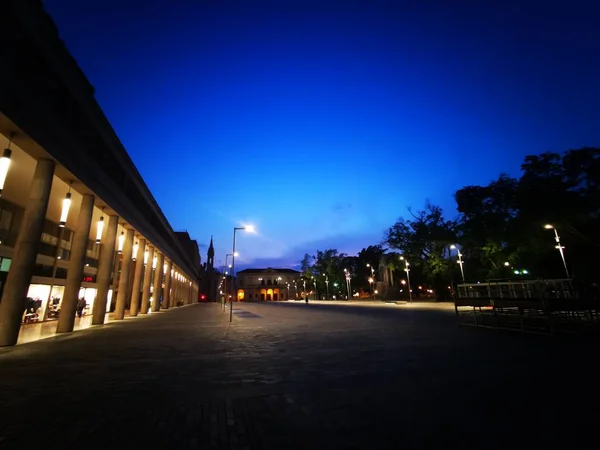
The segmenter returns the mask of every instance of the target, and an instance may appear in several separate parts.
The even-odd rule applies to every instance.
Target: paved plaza
[[[0,350],[0,449],[44,447],[66,449],[336,449],[487,448],[597,448],[595,429],[589,436],[585,430],[599,422],[597,343],[576,339],[556,339],[457,327],[453,309],[429,305],[290,303],[235,304],[232,325],[217,304],[193,305]]]

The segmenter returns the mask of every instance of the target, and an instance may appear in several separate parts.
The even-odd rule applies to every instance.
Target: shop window
[[[8,258],[0,258],[0,272],[8,272],[10,268],[12,261],[12,259]]]

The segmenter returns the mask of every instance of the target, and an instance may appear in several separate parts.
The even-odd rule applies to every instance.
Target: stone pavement
[[[233,324],[216,304],[195,305],[150,315],[142,320],[128,320],[11,348],[0,349],[0,449],[20,449],[40,446],[63,449],[134,449],[141,448],[196,449],[384,449],[457,447],[498,448],[597,448],[597,441],[586,441],[586,427],[599,421],[597,342],[562,340],[456,327],[453,311],[415,305],[302,303],[236,304]]]

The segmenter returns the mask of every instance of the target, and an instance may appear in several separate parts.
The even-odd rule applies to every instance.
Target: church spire
[[[209,247],[207,253],[207,260],[208,266],[209,266],[211,270],[214,266],[214,252],[215,254],[213,243],[213,237],[211,234],[211,239]]]

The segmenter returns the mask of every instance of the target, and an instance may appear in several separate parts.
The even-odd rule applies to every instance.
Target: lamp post
[[[458,250],[456,246],[457,245],[452,245],[451,244],[450,249],[457,249],[457,253],[458,260],[457,262],[460,266],[461,274],[463,283],[465,283],[465,279],[463,266],[464,262],[462,259],[462,255],[459,249]]]
[[[410,271],[409,267],[409,263],[407,259],[406,259],[402,256],[400,256],[400,260],[403,260],[405,263],[405,269],[404,269],[407,275],[407,280],[409,296],[409,303],[412,303],[412,294],[411,290],[410,277],[409,273]]]
[[[346,282],[347,292],[347,299],[350,300],[351,294],[351,277],[350,272],[346,269],[344,269]]]
[[[294,300],[297,300],[297,284],[296,280],[293,281],[294,285],[294,293],[295,295]]]
[[[224,280],[225,284],[224,289],[225,297],[224,295],[224,300],[222,303],[223,311],[225,311],[225,305],[228,299],[227,278],[228,273],[227,269],[232,267],[230,266],[232,265],[228,265],[228,257],[231,256],[233,257],[233,254],[226,254],[225,264],[224,273],[225,275]]]
[[[325,276],[326,290],[326,300],[330,299],[329,298],[328,287],[329,280],[328,279],[328,275],[324,273],[323,276]]]
[[[369,262],[368,264],[367,262],[366,267],[370,268],[371,272],[371,276],[375,279],[375,273],[374,268]]]
[[[290,292],[289,293],[290,289],[290,283],[288,282],[286,282],[287,286],[287,300],[289,300]]]
[[[375,296],[375,295],[373,287],[373,283],[374,281],[372,277],[370,277],[369,276],[368,281],[370,284],[371,293],[373,297],[374,300]]]
[[[306,279],[303,279],[303,291],[305,299],[305,302],[308,303],[308,300],[306,292]]]
[[[314,293],[314,299],[316,302],[317,293],[317,289],[316,280],[315,276],[312,276],[313,286],[315,292]]]
[[[236,293],[235,267],[236,245],[236,232],[239,230],[245,230],[250,233],[252,233],[255,231],[253,226],[248,225],[243,227],[234,227],[233,238],[232,261],[232,266],[231,274],[232,278],[231,282],[232,294]],[[232,321],[233,307],[233,295],[230,298],[230,322]]]
[[[553,225],[547,224],[543,227],[546,229],[553,229],[554,231],[556,244],[558,244],[554,247],[559,250],[562,260],[566,275],[567,278],[570,278],[563,249],[566,247],[562,246],[561,247],[560,238],[557,231],[557,230]]]

